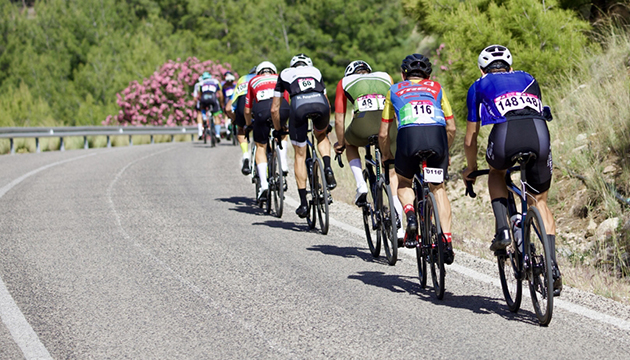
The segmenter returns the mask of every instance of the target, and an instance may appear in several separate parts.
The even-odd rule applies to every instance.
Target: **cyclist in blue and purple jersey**
[[[229,71],[224,73],[224,80],[222,84],[222,89],[224,101],[224,109],[227,109],[227,105],[233,94],[235,89],[235,83],[234,85],[235,78],[233,74]],[[230,141],[231,135],[231,118],[227,114],[227,110],[226,111],[226,117],[225,121],[226,133],[226,139]]]
[[[523,71],[512,71],[512,55],[506,47],[499,45],[492,45],[485,48],[478,57],[478,65],[482,75],[469,89],[467,99],[468,115],[467,130],[465,140],[465,152],[467,160],[467,167],[463,173],[463,181],[475,181],[467,176],[477,169],[477,139],[480,127],[484,125],[493,125],[488,140],[486,157],[490,170],[488,182],[493,211],[495,216],[496,234],[490,247],[492,251],[503,249],[511,243],[507,216],[508,192],[505,181],[506,170],[514,165],[513,156],[522,151],[530,151],[536,154],[536,160],[527,163],[527,182],[533,197],[527,199],[530,205],[536,205],[540,212],[552,250],[554,285],[554,295],[559,296],[562,288],[562,281],[555,254],[555,222],[547,204],[548,191],[551,183],[553,166],[549,131],[546,121],[552,119],[548,107],[543,107],[540,86],[533,76]]]
[[[198,84],[199,86],[195,85],[193,96],[199,103],[200,111],[197,118],[199,130],[199,137],[201,140],[203,126],[202,123],[202,119],[208,110],[215,119],[215,128],[217,140],[220,141],[220,125],[218,117],[221,114],[223,106],[223,94],[221,90],[221,85],[219,81],[213,78],[209,72],[204,72],[202,76],[201,80]],[[208,124],[210,127],[212,124]]]
[[[250,160],[251,162],[248,146],[248,142],[245,136],[245,131],[246,121],[244,115],[245,104],[249,81],[256,75],[256,67],[253,67],[247,75],[241,76],[238,80],[233,93],[226,105],[226,110],[227,114],[232,120],[237,127],[237,137],[242,151],[241,170],[244,175],[250,175]]]

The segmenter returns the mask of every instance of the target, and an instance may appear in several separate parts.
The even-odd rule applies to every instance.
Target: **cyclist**
[[[231,98],[234,92],[235,88],[235,83],[234,85],[235,77],[230,71],[226,71],[223,76],[224,77],[224,81],[222,85],[222,90],[224,102],[223,107],[226,111],[226,119],[225,123],[226,131],[226,139],[230,141],[231,135],[231,118],[227,114],[227,104]]]
[[[277,70],[274,64],[268,61],[263,61],[256,68],[256,76],[252,78],[249,82],[245,105],[245,118],[247,126],[251,126],[252,122],[252,116],[255,120],[253,126],[254,140],[257,146],[255,156],[261,186],[258,195],[258,200],[265,198],[268,190],[267,173],[267,157],[266,153],[267,145],[272,124],[271,121],[271,107],[273,100],[276,83],[278,79]],[[280,108],[280,116],[284,125],[289,118],[290,110],[288,102],[288,95],[286,91]],[[283,141],[280,156],[283,171],[288,170],[287,159],[287,152],[286,141]]]
[[[296,214],[301,218],[306,218],[308,210],[306,196],[306,185],[307,171],[305,162],[308,126],[308,118],[313,117],[313,130],[318,143],[318,148],[324,163],[324,171],[329,190],[336,188],[336,182],[331,166],[330,150],[331,146],[327,136],[330,114],[330,105],[320,71],[314,67],[310,58],[304,54],[298,54],[291,59],[289,68],[285,69],[281,72],[275,89],[272,107],[272,117],[275,129],[280,131],[280,108],[282,95],[286,90],[290,96],[291,112],[289,123],[289,133],[295,152],[294,168],[298,190],[300,197],[300,204],[296,210]]]
[[[355,204],[360,207],[365,204],[368,190],[362,171],[362,166],[358,148],[367,146],[369,136],[378,135],[381,121],[385,98],[389,89],[393,83],[391,76],[384,72],[373,72],[368,62],[357,60],[350,63],[345,69],[344,78],[339,81],[336,92],[335,101],[335,128],[338,141],[334,146],[336,152],[341,153],[347,149],[346,156],[357,185],[355,200]],[[393,127],[389,131],[391,153],[395,155],[397,129]],[[388,166],[390,174],[390,182],[395,193],[398,183],[394,166]],[[402,214],[402,205],[394,193],[397,214]],[[402,239],[405,231],[399,227],[398,236]]]
[[[456,128],[451,106],[440,84],[429,79],[432,69],[432,65],[428,58],[421,54],[410,54],[402,61],[401,70],[403,81],[393,85],[387,95],[383,112],[379,138],[384,158],[392,158],[389,147],[389,126],[396,116],[398,120],[397,149],[395,156],[395,166],[399,181],[398,194],[407,218],[407,227],[404,239],[405,247],[413,248],[418,245],[418,224],[413,207],[414,195],[411,185],[413,177],[421,165],[415,154],[424,150],[433,150],[436,154],[427,159],[427,166],[442,169],[446,179],[449,162],[449,148],[454,140]],[[429,187],[436,199],[442,228],[446,243],[445,263],[452,264],[454,257],[451,240],[451,210],[443,181],[442,183],[430,183]]]
[[[469,89],[467,98],[468,118],[465,142],[465,152],[467,160],[467,167],[463,173],[464,181],[475,181],[467,176],[477,168],[477,138],[481,125],[493,125],[488,141],[486,157],[490,169],[488,184],[495,219],[496,233],[490,247],[492,251],[503,249],[510,243],[509,226],[507,218],[507,189],[505,181],[506,170],[515,164],[509,159],[520,151],[533,151],[537,157],[535,161],[527,164],[527,181],[534,198],[527,198],[528,203],[536,205],[541,214],[552,250],[554,285],[554,295],[559,296],[562,289],[562,281],[555,254],[555,222],[547,204],[548,191],[551,183],[553,166],[549,132],[541,101],[541,91],[539,85],[533,76],[523,71],[513,71],[512,67],[513,59],[509,49],[500,45],[491,45],[482,50],[478,58],[478,65],[482,75]]]
[[[250,175],[250,168],[249,164],[250,160],[249,156],[248,142],[245,136],[245,127],[246,123],[244,115],[245,103],[249,81],[256,75],[256,67],[253,67],[248,74],[239,78],[235,90],[226,106],[227,115],[232,119],[237,127],[237,137],[242,151],[241,168],[243,175]]]
[[[215,135],[218,141],[220,141],[220,131],[221,127],[218,116],[221,114],[223,106],[223,95],[221,91],[221,84],[208,72],[203,72],[199,86],[200,87],[195,86],[193,95],[198,102],[201,110],[198,114],[197,121],[198,119],[198,127],[202,122],[202,117],[205,116],[208,110],[214,118],[215,116]],[[199,138],[201,139],[201,130]],[[210,127],[212,124],[208,124]]]

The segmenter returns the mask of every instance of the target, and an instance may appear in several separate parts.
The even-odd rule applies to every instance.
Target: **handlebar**
[[[289,132],[284,130],[273,130],[272,135],[275,138],[278,145],[279,149],[283,150],[281,139],[283,136],[289,134]]]
[[[474,192],[473,187],[473,181],[466,181],[466,190],[465,194],[466,196],[470,196],[472,198],[476,198],[477,194]],[[477,170],[472,172],[467,176],[470,178],[475,178],[482,175],[485,175],[489,174],[489,169],[486,169],[482,170]]]

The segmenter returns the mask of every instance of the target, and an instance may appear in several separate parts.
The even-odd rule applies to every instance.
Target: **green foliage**
[[[546,0],[544,7],[542,1],[532,0],[505,0],[501,1],[477,0],[462,1],[452,0],[433,1],[427,0],[410,0],[406,2],[409,13],[415,15],[422,29],[426,32],[438,34],[442,37],[448,62],[443,71],[438,72],[437,79],[444,85],[453,105],[456,116],[461,124],[465,119],[465,99],[468,88],[480,75],[477,65],[478,54],[485,47],[492,44],[501,44],[509,47],[514,57],[513,68],[531,73],[540,83],[543,88],[549,89],[557,75],[571,71],[576,64],[572,60],[579,57],[588,45],[588,40],[585,33],[589,28],[589,24],[581,19],[572,11],[560,9],[556,0]]]

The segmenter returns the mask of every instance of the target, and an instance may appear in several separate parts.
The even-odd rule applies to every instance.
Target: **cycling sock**
[[[306,189],[298,189],[298,191],[301,203],[301,206],[306,206],[307,204],[306,193]]]
[[[548,237],[551,253],[551,257],[554,263],[557,264],[556,258],[555,243],[555,235],[547,234],[547,239]]]
[[[282,171],[288,171],[288,167],[287,150],[288,150],[287,145],[287,141],[282,139],[281,143],[282,147],[279,151],[281,162]]]
[[[324,163],[324,168],[326,169],[331,167],[331,160],[330,156],[323,156],[322,159]]]
[[[198,125],[198,135],[201,136],[202,136],[203,132],[203,126],[200,122]]]
[[[453,243],[452,242],[452,233],[443,233],[444,237],[446,240],[447,244]]]
[[[249,156],[248,146],[247,142],[241,142],[240,145],[242,152],[244,156],[245,157],[249,158],[248,154]]]
[[[221,131],[221,125],[215,125],[215,133],[217,137],[220,137]]]
[[[412,216],[415,216],[414,208],[412,204],[408,204],[403,207],[403,210],[407,217],[408,218]]]
[[[261,187],[262,189],[266,189],[268,188],[267,175],[267,163],[259,163],[261,164],[257,164],[258,173],[259,179],[260,177]]]
[[[349,162],[350,167],[355,179],[357,186],[357,188],[366,188],[366,183],[364,178],[363,177],[361,161],[360,159],[354,159]]]
[[[495,217],[495,227],[496,231],[503,229],[510,228],[507,219],[507,198],[497,198],[491,201],[492,207]]]
[[[394,196],[394,205],[397,215],[398,216],[400,217],[403,213],[403,208],[402,204],[399,199],[398,196]]]

